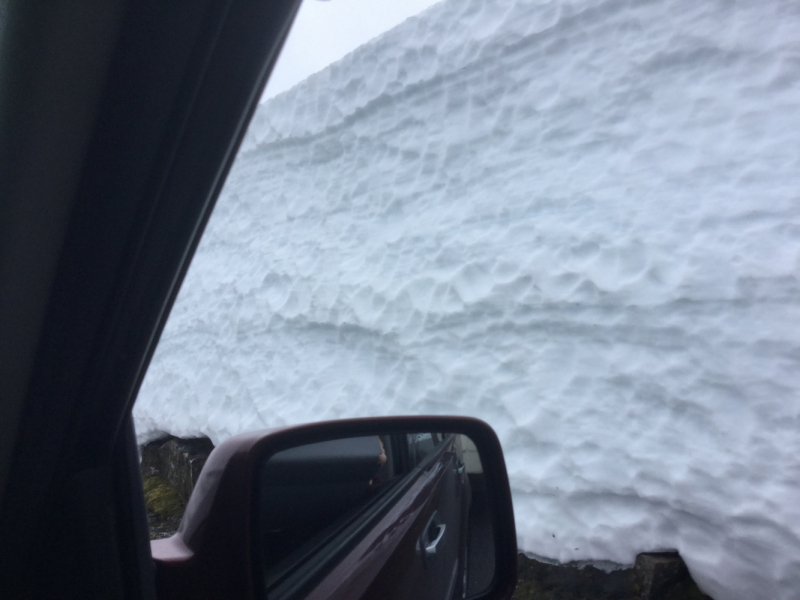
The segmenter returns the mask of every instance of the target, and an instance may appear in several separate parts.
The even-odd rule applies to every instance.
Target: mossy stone
[[[147,510],[161,516],[179,516],[183,514],[185,507],[177,491],[165,478],[158,476],[154,476],[143,479],[143,486],[146,506]]]

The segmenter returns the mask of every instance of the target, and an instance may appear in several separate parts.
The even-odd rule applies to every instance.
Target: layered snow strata
[[[513,490],[520,548],[561,561],[604,560],[630,564],[639,551],[678,549],[701,587],[715,599],[800,598],[800,248],[800,5],[794,2],[734,3],[448,0],[401,25],[259,108],[176,303],[134,411],[141,440],[160,434],[207,435],[215,442],[242,431],[338,417],[415,413],[453,413],[483,417],[497,430],[504,447]]]

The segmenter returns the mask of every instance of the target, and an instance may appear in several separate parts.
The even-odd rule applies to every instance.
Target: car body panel
[[[405,598],[436,599],[460,597],[460,581],[463,565],[458,562],[466,544],[465,515],[468,505],[466,484],[462,475],[458,473],[457,457],[451,449],[443,448],[417,477],[412,486],[387,514],[335,568],[308,598]],[[421,546],[426,529],[437,514],[442,516],[437,522],[445,527],[435,555],[426,558]]]

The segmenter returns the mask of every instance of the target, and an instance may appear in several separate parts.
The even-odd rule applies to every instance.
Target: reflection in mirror
[[[291,448],[268,457],[259,467],[258,512],[258,539],[268,599],[301,597],[349,557],[356,558],[360,569],[369,574],[370,597],[436,599],[465,598],[486,590],[491,584],[495,566],[493,526],[481,460],[475,444],[465,435],[433,432],[372,435],[324,441]]]

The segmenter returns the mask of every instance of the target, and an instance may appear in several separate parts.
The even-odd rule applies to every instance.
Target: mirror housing
[[[486,481],[487,502],[492,521],[495,553],[494,577],[488,589],[473,597],[477,600],[510,598],[516,584],[516,536],[508,477],[499,440],[489,425],[477,419],[462,417],[414,417],[370,418],[332,421],[247,433],[230,438],[215,449],[209,457],[189,501],[178,532],[171,538],[151,541],[151,551],[155,563],[158,595],[160,599],[244,598],[263,599],[266,595],[263,587],[257,531],[258,480],[261,467],[268,458],[285,450],[335,439],[431,431],[461,434],[470,438],[478,450]],[[377,574],[374,562],[347,556],[347,567],[335,565],[302,598],[362,598]],[[354,554],[368,550],[353,548]]]

